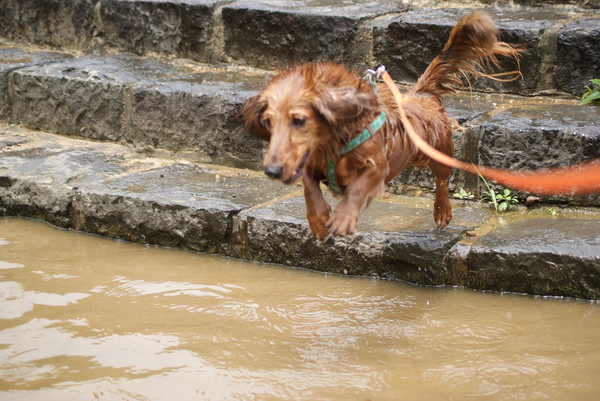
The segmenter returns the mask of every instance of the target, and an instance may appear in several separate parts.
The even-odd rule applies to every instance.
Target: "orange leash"
[[[600,160],[596,160],[563,168],[544,169],[515,172],[470,164],[455,159],[433,148],[416,133],[407,118],[403,106],[404,98],[388,73],[384,71],[381,76],[393,94],[396,101],[402,122],[409,137],[420,151],[424,153],[432,159],[440,163],[475,174],[479,174],[487,179],[494,181],[511,188],[541,195],[578,195],[596,193],[600,193]]]

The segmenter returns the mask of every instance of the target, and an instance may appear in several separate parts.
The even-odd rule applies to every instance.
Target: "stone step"
[[[385,200],[376,200],[359,219],[359,234],[344,238],[329,237],[323,244],[311,236],[305,214],[306,210],[301,188],[283,186],[254,171],[195,164],[153,157],[146,157],[121,144],[69,138],[0,124],[0,216],[20,216],[40,219],[62,227],[145,244],[154,244],[270,263],[275,263],[333,273],[395,279],[422,285],[458,285],[476,289],[592,299],[600,299],[599,242],[600,215],[593,209],[561,209],[558,217],[553,217],[543,209],[525,209],[503,214],[502,218],[477,203],[453,200],[454,220],[445,230],[436,230],[432,217],[432,197],[393,196]],[[328,194],[327,201],[336,204]]]
[[[538,98],[529,99],[519,98],[510,99],[502,98],[500,103],[496,103],[498,99],[477,94],[473,96],[464,94],[447,98],[446,107],[448,113],[458,119],[463,128],[454,133],[455,153],[457,159],[495,168],[518,171],[545,169],[568,166],[600,158],[600,107],[549,101]],[[392,184],[409,184],[430,188],[434,188],[433,177],[428,170],[406,169]],[[455,169],[451,181],[451,188],[455,190],[461,187],[480,194],[487,192],[483,182],[476,176]],[[564,195],[548,196],[541,197],[544,201],[557,202],[568,202],[583,205],[600,205],[600,194],[573,197]],[[516,191],[523,199],[529,194]],[[492,188],[498,191],[500,187],[491,183]]]
[[[0,46],[0,67],[3,92],[0,96],[6,100],[3,114],[12,123],[32,129],[39,129],[59,134],[132,144],[141,151],[167,151],[172,155],[195,161],[256,169],[260,167],[264,144],[243,131],[241,123],[233,119],[247,98],[265,83],[265,73],[245,72],[242,67],[218,68],[177,60],[171,61],[129,55],[68,57],[54,56],[56,60],[48,60],[47,53],[30,53]],[[29,58],[39,61],[24,62]]]
[[[594,76],[600,76],[600,67],[589,65],[598,61],[600,55],[596,49],[600,47],[600,13],[576,13],[562,9],[534,8],[525,9],[494,8],[487,10],[499,29],[501,40],[526,49],[518,64],[513,60],[501,59],[503,72],[520,69],[523,78],[509,82],[497,82],[482,78],[473,84],[476,89],[519,94],[550,93],[557,91],[579,96],[585,92],[585,87]],[[369,26],[373,27],[374,43],[374,58],[379,64],[384,64],[395,79],[414,83],[433,58],[441,52],[451,31],[460,17],[470,11],[463,9],[441,9],[437,10],[417,10],[371,22]]]
[[[183,158],[189,161],[260,170],[265,145],[245,132],[241,122],[234,118],[247,98],[263,87],[267,73],[263,71],[228,65],[215,66],[195,63],[188,60],[118,55],[72,57],[66,53],[28,52],[0,44],[0,98],[4,99],[0,116],[12,123],[25,127],[71,136],[130,144],[139,151],[159,156]],[[520,169],[537,169],[577,163],[600,157],[600,107],[578,106],[575,101],[544,97],[531,98],[467,92],[445,98],[446,109],[464,128],[455,134],[455,156],[462,160],[499,168]],[[405,184],[433,189],[433,180],[429,170],[408,169],[389,185],[389,192],[400,194],[406,191]],[[481,192],[484,186],[477,177],[456,170],[451,181],[451,191],[462,187],[473,192]],[[587,205],[600,205],[600,197],[593,195],[579,198],[557,197],[549,199]]]
[[[285,2],[274,0],[244,0],[234,1],[212,0],[154,1],[134,0],[68,0],[57,2],[38,0],[9,1],[0,4],[0,35],[13,40],[65,49],[98,53],[111,49],[138,55],[161,55],[190,59],[205,63],[221,62],[261,68],[276,69],[311,60],[334,60],[358,69],[384,64],[397,81],[413,83],[429,62],[442,48],[452,27],[458,18],[477,6],[473,1],[448,2],[379,0],[371,2],[352,0]],[[480,89],[525,94],[556,91],[581,97],[589,80],[600,77],[600,6],[597,1],[557,1],[547,2],[524,0],[519,7],[511,1],[497,1],[486,8],[497,22],[504,40],[528,48],[521,61],[523,80],[506,83],[491,83],[483,79],[475,84]],[[516,66],[508,62],[507,68]]]

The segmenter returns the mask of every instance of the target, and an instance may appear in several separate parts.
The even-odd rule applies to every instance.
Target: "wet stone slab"
[[[1,165],[3,169],[9,170],[18,174],[23,178],[34,178],[44,176],[45,181],[53,183],[63,183],[73,186],[81,185],[88,181],[94,181],[113,174],[122,173],[124,169],[123,165],[125,161],[121,155],[110,155],[92,148],[66,149],[59,146],[41,148],[31,148],[16,152],[3,152]]]
[[[0,129],[0,152],[4,153],[9,151],[12,149],[20,147],[32,141],[32,139],[24,135],[18,135],[10,133],[5,132]]]
[[[259,168],[265,145],[242,130],[242,122],[234,119],[247,98],[265,84],[264,73],[247,73],[237,69],[223,69],[122,55],[118,56],[89,56],[49,65],[23,68],[13,72],[12,113],[15,122],[25,127],[85,138],[131,143],[138,148],[148,150],[163,149],[173,153],[180,153],[189,160],[226,165],[243,168]]]
[[[93,40],[94,6],[98,3],[94,0],[63,0],[59,1],[31,0],[3,0],[0,4],[0,34],[11,39],[24,41],[35,44],[47,45],[59,48],[87,48]]]
[[[558,295],[578,298],[599,299],[600,292],[600,220],[594,219],[586,220],[562,218],[558,219],[527,219],[501,226],[476,241],[468,252],[462,272],[463,283],[476,288],[497,291],[508,291],[544,295]]]
[[[8,120],[11,116],[11,105],[12,101],[9,95],[9,75],[15,70],[29,66],[51,63],[71,58],[70,55],[54,52],[29,52],[3,44],[0,40],[0,120]]]
[[[266,179],[224,174],[224,172],[194,165],[172,164],[159,168],[133,173],[102,181],[79,191],[73,203],[74,226],[81,230],[142,243],[150,243],[224,255],[228,248],[233,215],[258,203],[269,201],[272,197],[283,196],[296,188],[284,187]]]
[[[265,84],[264,74],[214,70],[163,78],[144,86],[137,86],[132,91],[132,99],[133,107],[129,124],[126,128],[127,136],[126,141],[139,148],[149,147],[169,150],[177,155],[191,161],[224,165],[242,168],[261,169],[263,155],[266,148],[265,143],[253,137],[243,129],[242,122],[235,117],[247,99]]]
[[[437,10],[421,10],[411,11],[401,15],[378,19],[368,24],[373,29],[374,45],[374,56],[378,63],[384,64],[394,79],[405,82],[416,82],[417,78],[423,73],[433,58],[441,52],[445,45],[452,29],[460,18],[472,10],[466,9],[439,9]],[[546,30],[561,21],[567,21],[571,18],[568,14],[538,9],[524,10],[489,9],[488,12],[499,28],[501,40],[526,48],[520,60],[520,68],[524,78],[511,82],[494,82],[487,79],[480,79],[473,84],[475,88],[480,89],[519,93],[530,93],[535,91],[540,83],[540,75],[543,70],[541,53],[547,51],[539,46]],[[514,71],[519,66],[513,59],[501,59],[502,71]]]
[[[263,177],[258,177],[253,173],[243,173],[239,170],[216,169],[192,164],[184,164],[173,162],[161,167],[154,168],[106,179],[88,186],[88,190],[101,191],[112,194],[127,195],[134,195],[143,200],[149,200],[165,203],[172,203],[182,206],[197,207],[214,205],[222,210],[237,211],[251,207],[257,204],[264,203],[298,190],[296,187],[285,186]]]
[[[523,170],[548,168],[571,165],[600,158],[600,108],[591,106],[559,105],[539,105],[532,109],[509,109],[482,123],[479,130],[479,164],[499,168],[513,170]],[[600,198],[596,195],[577,198],[577,203],[600,204]],[[567,200],[563,197],[556,196],[554,200]]]
[[[211,36],[213,29],[212,20],[215,7],[226,2],[207,0],[193,0],[172,2],[121,0],[104,0],[100,2],[99,12],[100,16],[98,29],[103,32],[103,39],[106,46],[114,47],[121,51],[142,55],[153,53],[172,55],[193,59],[197,61],[206,62],[210,61],[210,48]]]
[[[0,137],[5,145],[0,151],[0,210],[3,215],[15,215],[38,218],[60,226],[132,241],[178,247],[206,252],[223,254],[226,250],[232,217],[240,211],[298,190],[298,188],[284,186],[245,170],[218,169],[138,157],[122,146],[73,140],[56,141],[57,136],[45,134],[31,134],[29,138],[4,132]]]
[[[302,2],[282,2],[274,0],[242,0],[223,7],[222,12],[224,28],[225,53],[235,61],[249,65],[264,68],[284,68],[295,64],[314,60],[343,62],[352,67],[373,67],[364,64],[371,50],[370,32],[361,29],[361,21],[386,13],[406,11],[406,7],[396,2],[385,0],[365,2],[355,0],[347,1],[333,1],[321,0]]]
[[[383,202],[374,202],[359,219],[359,233],[345,238],[329,237],[322,243],[313,237],[308,226],[304,197],[296,197],[277,202],[266,207],[244,211],[235,217],[229,255],[269,263],[276,263],[341,274],[374,276],[391,278],[431,285],[442,284],[445,273],[443,262],[444,255],[459,239],[468,226],[455,226],[445,230],[435,230],[431,209]],[[334,206],[335,202],[329,197],[328,201]],[[474,219],[469,224],[478,224]]]
[[[498,27],[500,34],[500,39],[505,42],[520,47],[524,50],[519,59],[518,63],[513,59],[500,58],[501,69],[489,69],[492,73],[497,72],[521,70],[522,77],[510,82],[493,81],[486,78],[480,78],[475,85],[475,89],[490,89],[494,91],[509,93],[530,94],[539,91],[554,89],[554,84],[547,79],[551,75],[555,58],[555,35],[560,26],[578,17],[558,9],[533,8],[524,10],[496,9],[489,10],[490,16]]]
[[[448,115],[456,119],[461,126],[469,126],[474,124],[479,118],[484,116],[498,107],[499,103],[502,103],[506,100],[493,95],[467,91],[463,92],[444,96],[442,99],[442,103]]]
[[[457,11],[437,10],[425,10],[421,11],[411,11],[400,15],[377,19],[366,26],[373,28],[374,46],[374,58],[380,63],[385,65],[389,73],[395,80],[407,82],[416,82],[417,78],[423,73],[431,61],[443,49],[451,31],[460,17]]]
[[[125,56],[107,57],[88,56],[66,62],[40,67],[24,68],[13,73],[14,87],[12,95],[13,99],[13,114],[15,122],[25,127],[50,131],[56,133],[95,139],[117,141],[123,138],[121,126],[125,111],[126,85],[175,72],[171,67],[152,61]]]
[[[110,175],[119,174],[126,170],[126,163],[122,155],[117,152],[116,145],[104,144],[102,152],[93,146],[81,146],[69,149],[69,144],[56,142],[51,135],[35,135],[23,136],[2,132],[0,138],[8,145],[0,149],[0,207],[2,214],[23,216],[41,219],[62,227],[71,227],[71,204],[77,185],[98,180]],[[115,153],[106,153],[113,149]]]
[[[555,83],[558,89],[579,97],[587,91],[585,86],[594,86],[588,81],[600,77],[600,24],[600,13],[594,18],[584,18],[566,25],[559,31],[556,46],[557,52],[555,72]]]

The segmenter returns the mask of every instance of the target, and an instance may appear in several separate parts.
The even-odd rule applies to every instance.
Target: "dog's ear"
[[[244,121],[245,127],[249,132],[260,139],[268,141],[270,138],[270,131],[263,125],[262,116],[268,105],[266,100],[261,93],[250,98],[235,118],[240,118]]]
[[[372,93],[363,92],[355,87],[350,86],[340,87],[316,88],[317,94],[318,95],[313,103],[315,109],[329,125],[336,126],[345,121],[354,119],[361,116],[364,112],[370,110],[374,107],[373,103],[374,99]]]

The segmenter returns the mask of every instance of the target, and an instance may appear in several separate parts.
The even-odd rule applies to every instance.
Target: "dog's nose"
[[[265,167],[265,174],[269,177],[273,179],[279,179],[282,177],[283,171],[283,166],[276,164],[270,164]]]

